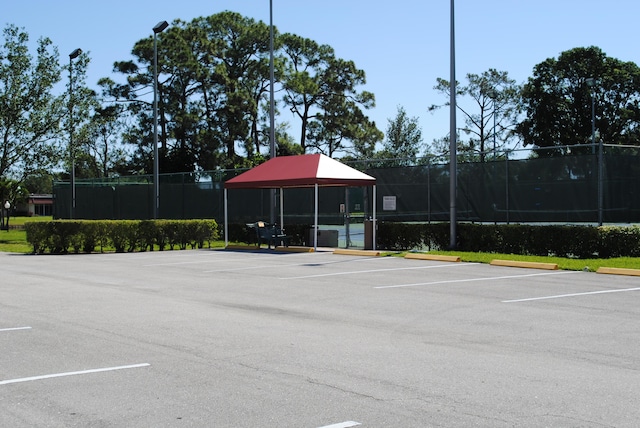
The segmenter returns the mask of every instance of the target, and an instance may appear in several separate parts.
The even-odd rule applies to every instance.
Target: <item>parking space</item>
[[[0,426],[247,426],[307,427],[390,426],[634,426],[640,415],[634,400],[640,389],[640,332],[638,328],[640,289],[636,278],[580,272],[542,271],[476,264],[335,255],[329,252],[296,253],[201,250],[126,254],[39,256],[0,254],[3,270],[0,293]]]

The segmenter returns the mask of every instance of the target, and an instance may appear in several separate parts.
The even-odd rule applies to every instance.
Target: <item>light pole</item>
[[[157,61],[157,34],[165,30],[169,24],[165,21],[161,21],[153,27],[154,39],[154,56],[153,60],[154,64],[153,89],[154,89],[153,108],[154,123],[153,128],[153,176],[154,190],[153,215],[154,219],[158,219],[159,209],[159,166],[158,143],[158,109],[157,82],[158,78]]]
[[[601,227],[603,223],[603,147],[602,138],[600,138],[598,142],[598,157],[597,161],[598,165],[598,186],[597,190],[598,198],[598,223]],[[592,153],[595,153],[596,146],[595,137],[595,90],[597,82],[594,78],[586,78],[586,85],[590,88],[591,106],[591,129]]]
[[[9,228],[10,206],[11,206],[9,201],[8,200],[4,202],[4,207],[6,211],[6,219],[5,228],[8,232]]]
[[[274,40],[273,17],[273,1],[270,0],[270,59],[269,63],[270,75],[270,105],[269,109],[270,123],[270,158],[273,159],[276,157],[275,142],[275,119],[274,82],[275,81],[274,74]],[[275,224],[275,189],[270,189],[270,222]],[[280,228],[285,227],[281,223]],[[282,194],[282,189],[280,191]]]
[[[75,176],[75,152],[73,142],[74,129],[73,116],[73,80],[72,76],[73,66],[73,60],[77,58],[83,51],[79,48],[69,54],[70,61],[69,72],[69,76],[70,80],[69,85],[69,146],[71,165],[71,195],[70,218],[75,218],[76,199]]]
[[[586,83],[589,88],[590,95],[591,101],[591,131],[592,149],[592,153],[595,154],[595,103],[594,90],[596,83],[594,78],[587,78]]]
[[[450,249],[456,249],[456,232],[457,210],[456,206],[457,188],[457,150],[456,101],[455,55],[455,27],[454,0],[450,0],[450,5],[450,172],[450,245]]]

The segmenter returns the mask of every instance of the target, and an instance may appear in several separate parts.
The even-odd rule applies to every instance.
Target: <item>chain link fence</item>
[[[456,208],[458,221],[505,223],[559,222],[564,223],[640,223],[640,158],[636,147],[604,146],[602,157],[596,152],[545,158],[543,151],[535,157],[517,159],[513,152],[490,157],[488,162],[458,163]],[[377,178],[377,218],[382,221],[418,222],[449,221],[449,164],[431,164],[423,159],[402,162],[373,160],[354,162],[349,165]],[[54,217],[90,219],[147,219],[153,217],[153,177],[141,175],[108,179],[75,180],[75,208],[71,196],[70,182],[54,182]],[[159,190],[160,198],[159,219],[188,219],[211,218],[222,224],[224,220],[224,181],[245,170],[219,170],[208,172],[160,175]],[[367,188],[320,188],[319,215],[321,224],[343,224],[346,216],[356,223],[372,214],[371,190]],[[270,218],[270,190],[229,190],[229,223],[234,224]],[[314,212],[314,189],[284,189],[284,224],[312,224]],[[277,192],[275,204],[279,213]]]

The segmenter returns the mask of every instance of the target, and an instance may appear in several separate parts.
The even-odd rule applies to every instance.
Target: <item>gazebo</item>
[[[308,155],[284,156],[272,158],[268,161],[225,182],[224,187],[225,246],[228,246],[228,215],[227,208],[228,202],[227,193],[229,189],[275,189],[313,187],[315,191],[314,204],[314,249],[317,249],[318,221],[318,187],[354,187],[373,186],[373,207],[372,211],[373,223],[373,250],[376,246],[376,179],[327,156],[320,154],[310,154]],[[284,227],[283,198],[283,192],[280,191],[280,225]]]

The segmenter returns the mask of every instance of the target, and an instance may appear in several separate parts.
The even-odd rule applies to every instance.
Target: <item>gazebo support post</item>
[[[373,185],[373,222],[372,239],[373,243],[372,244],[373,250],[376,250],[377,245],[376,244],[376,231],[377,227],[376,218],[376,185]]]
[[[284,224],[283,205],[284,201],[283,194],[283,189],[281,186],[280,191],[280,196],[279,194],[280,202],[280,227],[283,231],[284,229]]]
[[[224,226],[225,244],[225,248],[228,247],[228,219],[227,204],[228,206],[227,197],[227,193],[228,191],[225,187],[224,192]]]
[[[315,208],[314,217],[314,251],[317,251],[317,247],[318,227],[318,207],[319,195],[318,197],[319,192],[318,183],[315,183],[314,187],[315,191],[315,197],[314,210]]]

